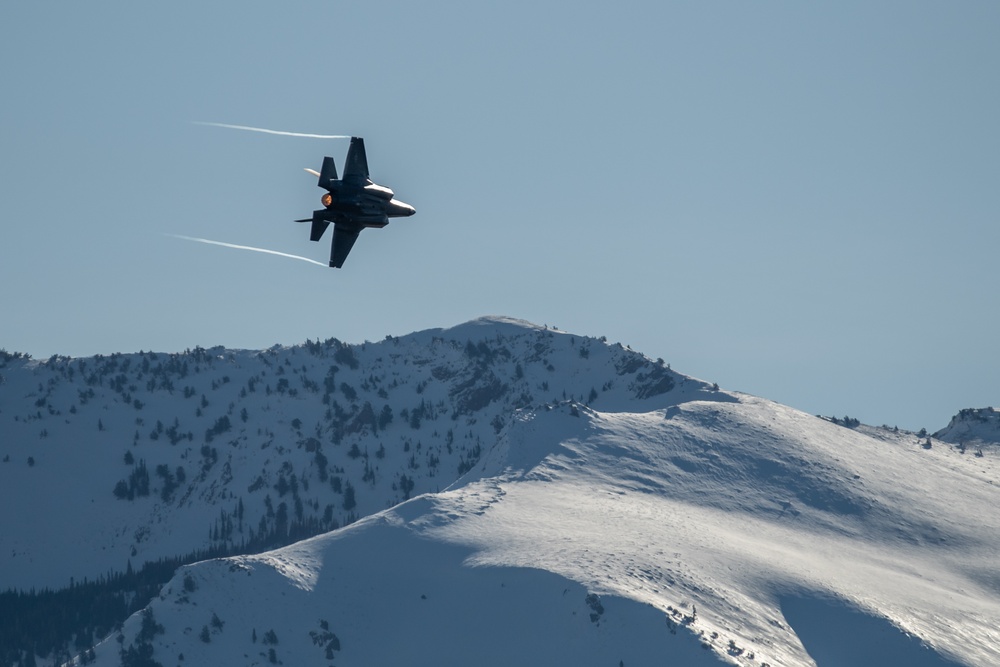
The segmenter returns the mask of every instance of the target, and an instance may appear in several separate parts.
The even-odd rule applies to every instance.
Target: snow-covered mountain
[[[963,450],[970,447],[979,450],[984,446],[993,447],[1000,443],[1000,412],[991,407],[977,409],[964,409],[952,418],[948,426],[934,434],[935,438],[958,445]]]
[[[1000,665],[1000,518],[990,511],[1000,498],[994,448],[982,433],[975,452],[937,438],[862,426],[849,428],[765,400],[720,390],[620,346],[499,317],[353,347],[334,340],[260,352],[199,349],[182,355],[146,354],[40,362],[6,356],[0,393],[2,520],[0,587],[56,586],[158,558],[320,532],[317,536],[265,553],[208,560],[181,568],[148,607],[82,657],[97,664],[423,664],[910,665]]]
[[[0,588],[59,587],[149,561],[195,551],[335,528],[416,495],[448,487],[489,449],[515,410],[574,401],[615,409],[669,391],[676,383],[695,393],[708,391],[703,383],[688,380],[630,350],[504,318],[486,318],[446,330],[435,330],[353,346],[335,340],[261,351],[198,349],[181,354],[143,353],[41,361],[7,357],[0,389],[0,489],[21,509],[0,514]]]

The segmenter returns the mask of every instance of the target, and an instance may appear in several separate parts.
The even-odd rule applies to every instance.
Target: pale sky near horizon
[[[998,217],[1000,213],[1000,4],[993,2],[592,2],[146,3],[98,1],[87,3],[6,3],[0,10],[0,283],[0,347],[39,357],[202,347],[261,348],[332,337],[355,343],[500,313],[626,344],[687,374],[817,413],[936,431],[960,408],[1000,405]],[[317,169],[326,154],[342,165],[348,142],[262,134],[202,125],[200,121],[296,132],[365,136],[372,178],[418,209],[415,216],[363,233],[342,271],[283,256],[192,242],[180,235],[326,261],[330,239],[310,244],[306,227],[292,222],[317,208],[321,191],[303,167]]]

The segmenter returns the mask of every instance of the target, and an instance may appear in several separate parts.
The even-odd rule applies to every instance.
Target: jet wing
[[[363,228],[363,226],[357,223],[347,222],[336,222],[334,226],[334,231],[329,266],[333,268],[341,268],[344,262]]]
[[[369,172],[363,137],[352,137],[346,160],[344,169],[343,180],[349,180],[365,181],[369,179]]]

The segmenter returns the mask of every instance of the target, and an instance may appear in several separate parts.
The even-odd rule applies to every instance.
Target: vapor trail
[[[320,266],[326,267],[327,264],[303,257],[272,250],[240,245],[181,235],[171,234],[164,235],[179,239],[220,246],[237,249],[247,250],[280,256],[299,260]]]
[[[348,135],[328,135],[301,133],[275,130],[245,126],[211,122],[193,121],[192,124],[241,130],[257,132],[275,135],[322,139],[343,139],[352,138]]]

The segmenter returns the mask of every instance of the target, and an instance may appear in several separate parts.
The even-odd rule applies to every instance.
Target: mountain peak
[[[1000,548],[1000,519],[983,510],[997,505],[997,463],[904,432],[843,426],[752,396],[720,390],[619,345],[505,317],[484,317],[452,327],[350,346],[336,339],[257,351],[197,348],[178,354],[144,353],[4,364],[0,398],[0,487],[26,511],[1,516],[0,587],[59,588],[74,580],[73,604],[79,604],[81,585],[138,610],[117,635],[106,635],[123,618],[105,618],[96,604],[72,616],[89,620],[65,630],[64,642],[96,635],[99,666],[152,655],[160,663],[210,664],[243,654],[247,663],[386,664],[404,647],[417,664],[605,663],[648,664],[667,655],[684,665],[809,665],[811,656],[853,643],[831,632],[817,644],[809,625],[860,614],[862,629],[892,648],[911,635],[934,647],[929,664],[1000,664],[992,633],[1000,620],[993,561]],[[950,426],[996,424],[994,410],[962,412]],[[122,588],[134,579],[153,592],[177,569],[158,595]],[[66,649],[37,643],[43,657]]]
[[[428,329],[416,332],[403,337],[409,339],[423,340],[430,337],[458,341],[464,343],[469,340],[476,342],[498,336],[519,336],[532,333],[556,332],[559,330],[543,325],[538,325],[528,321],[507,316],[494,315],[479,317],[463,323],[449,327]]]
[[[971,408],[962,410],[951,419],[948,426],[934,434],[935,438],[954,444],[973,446],[990,445],[1000,445],[1000,412],[992,407],[975,409]]]

